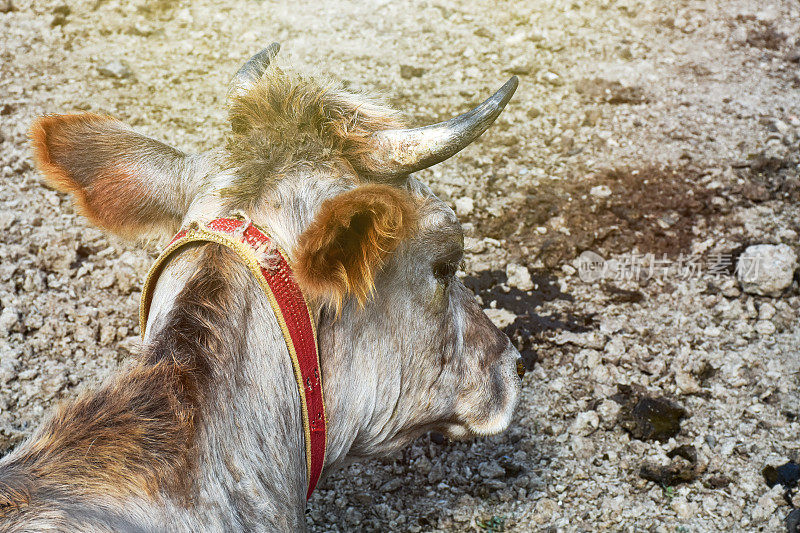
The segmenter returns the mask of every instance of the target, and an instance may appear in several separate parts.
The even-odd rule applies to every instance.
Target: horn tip
[[[518,87],[519,83],[519,79],[518,76],[514,75],[504,84],[503,88],[513,94]]]

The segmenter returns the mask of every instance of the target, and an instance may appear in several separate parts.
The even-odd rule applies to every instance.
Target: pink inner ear
[[[168,170],[171,162],[176,167],[182,154],[158,142],[133,132],[123,123],[109,117],[88,113],[73,115],[51,115],[38,118],[31,130],[36,165],[48,183],[57,190],[71,194],[79,211],[97,226],[129,238],[150,231],[160,231],[165,224],[172,226],[175,222],[176,206],[170,209],[164,206],[178,203],[175,198],[169,198],[169,186],[155,187],[148,183],[151,179],[168,181],[171,177],[166,169],[161,177],[147,171],[154,158]],[[164,199],[155,195],[163,193]]]

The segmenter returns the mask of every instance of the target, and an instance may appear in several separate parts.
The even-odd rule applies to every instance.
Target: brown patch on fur
[[[20,505],[47,491],[56,489],[80,496],[102,494],[156,498],[165,492],[190,505],[193,498],[198,448],[197,422],[212,403],[216,379],[229,371],[233,352],[229,332],[235,317],[231,289],[237,257],[220,245],[209,245],[199,269],[187,283],[157,340],[149,347],[135,367],[99,390],[87,393],[61,407],[13,462],[0,469],[0,508]]]
[[[148,186],[137,177],[148,163],[137,158],[153,157],[156,145],[168,155],[180,158],[183,154],[134,132],[123,123],[107,116],[85,113],[66,115],[47,115],[37,119],[30,130],[36,166],[51,186],[58,190],[72,195],[79,212],[96,225],[118,234],[131,237],[158,224],[174,224],[176,215],[148,195]]]
[[[360,303],[364,302],[374,288],[374,277],[385,259],[415,229],[417,222],[417,206],[407,192],[388,185],[370,184],[361,186],[325,201],[314,221],[299,238],[295,253],[297,260],[293,268],[301,286],[310,297],[328,301],[339,310],[346,294],[353,294]]]
[[[12,469],[0,467],[0,518],[6,517],[14,512],[24,509],[29,506],[31,499],[30,486],[30,480],[20,475]]]
[[[370,136],[376,131],[402,127],[395,112],[371,102],[366,97],[323,86],[313,80],[290,76],[271,66],[268,72],[248,93],[232,96],[229,109],[232,131],[227,140],[227,148],[231,165],[238,170],[236,181],[223,193],[234,200],[236,208],[250,208],[262,195],[266,189],[286,175],[312,165],[334,171],[339,167],[365,169],[371,160],[363,156],[371,151]]]

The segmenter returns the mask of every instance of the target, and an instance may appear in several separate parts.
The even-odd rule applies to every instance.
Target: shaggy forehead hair
[[[347,92],[330,84],[322,84],[312,79],[286,73],[275,67],[270,68],[248,92],[231,95],[229,102],[231,129],[226,142],[227,156],[230,164],[237,172],[231,183],[222,193],[240,207],[251,207],[270,186],[289,174],[306,167],[321,168],[330,172],[369,168],[365,156],[370,151],[369,136],[376,131],[402,127],[396,112],[373,102],[364,96]]]

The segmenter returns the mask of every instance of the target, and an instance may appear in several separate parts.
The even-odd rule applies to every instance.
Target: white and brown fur
[[[325,473],[351,459],[393,453],[424,431],[439,430],[454,438],[495,433],[508,426],[520,389],[514,366],[519,353],[487,317],[454,274],[463,253],[461,228],[452,211],[413,177],[389,183],[370,183],[363,156],[370,132],[397,125],[394,114],[367,101],[272,69],[253,89],[231,101],[232,130],[225,147],[191,156],[138,134],[117,120],[90,114],[42,117],[31,129],[37,165],[51,185],[74,196],[78,208],[94,224],[128,238],[170,232],[191,221],[205,221],[240,209],[272,232],[289,257],[316,319],[329,426]],[[0,461],[0,532],[45,531],[304,531],[306,471],[299,397],[281,331],[260,286],[232,252],[216,244],[200,244],[181,251],[162,272],[155,291],[142,353],[107,384],[60,406],[33,436]]]

